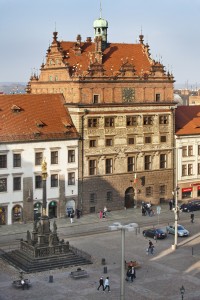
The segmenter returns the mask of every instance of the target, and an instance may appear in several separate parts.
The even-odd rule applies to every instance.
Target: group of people
[[[153,208],[152,210],[152,206],[151,202],[148,203],[142,202],[141,211],[142,209],[142,216],[147,216],[145,215],[152,216],[155,214]]]
[[[106,277],[105,282],[102,276],[99,280],[99,285],[97,289],[98,291],[102,286],[102,290],[105,291],[107,288],[109,293],[110,291],[110,286],[109,277]]]
[[[130,281],[128,280],[130,279],[132,283],[135,278],[136,278],[136,274],[135,267],[131,264],[129,264],[126,275],[126,281]]]
[[[70,217],[70,220],[71,224],[74,222],[75,212],[73,208],[68,214],[68,217]],[[78,209],[76,209],[76,213],[77,219],[79,219],[81,215],[81,211]]]
[[[107,210],[108,212],[107,207],[104,207],[103,212],[101,209],[99,213],[99,218],[101,219],[104,218],[102,219],[106,218],[107,214]]]

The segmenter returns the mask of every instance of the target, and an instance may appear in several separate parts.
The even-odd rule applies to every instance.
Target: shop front
[[[0,225],[6,225],[6,218],[7,212],[7,208],[3,206],[0,206]]]
[[[182,188],[182,199],[188,198],[192,198],[192,196],[193,188],[191,187],[187,187],[189,188]]]
[[[22,222],[22,207],[19,205],[15,205],[12,210],[12,223]]]

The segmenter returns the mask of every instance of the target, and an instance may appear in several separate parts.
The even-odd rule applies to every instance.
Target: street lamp
[[[184,297],[185,289],[183,285],[182,286],[180,289],[180,291],[182,298],[182,300],[184,299]]]
[[[121,223],[115,222],[117,223],[113,223],[110,227],[109,225],[110,230],[121,230],[121,274],[120,291],[120,300],[124,300],[125,290],[124,281],[125,283],[125,231],[134,231],[138,226],[138,224],[136,223],[131,223],[127,225],[122,225]]]
[[[172,245],[173,250],[176,250],[178,243],[178,209],[179,211],[178,204],[178,189],[179,191],[178,182],[178,150],[183,148],[181,147],[176,147],[178,148],[174,148],[176,152],[175,151],[176,156],[175,161],[176,169],[175,184],[175,188],[173,192],[173,194],[175,197],[175,208],[174,206],[175,222],[174,226],[175,228],[174,241],[174,245]]]

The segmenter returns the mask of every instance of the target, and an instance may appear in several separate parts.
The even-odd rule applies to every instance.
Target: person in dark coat
[[[104,291],[104,281],[102,276],[99,280],[99,285],[97,289],[98,291],[100,288],[101,286]]]
[[[191,216],[191,223],[194,223],[194,213],[192,211]]]

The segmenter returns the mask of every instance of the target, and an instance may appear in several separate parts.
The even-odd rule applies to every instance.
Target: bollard
[[[106,262],[105,258],[102,258],[102,263],[101,261],[102,265],[104,265],[106,264]]]
[[[107,272],[107,266],[104,266],[104,274],[108,273]]]
[[[49,278],[49,283],[53,283],[53,275],[50,275]]]

